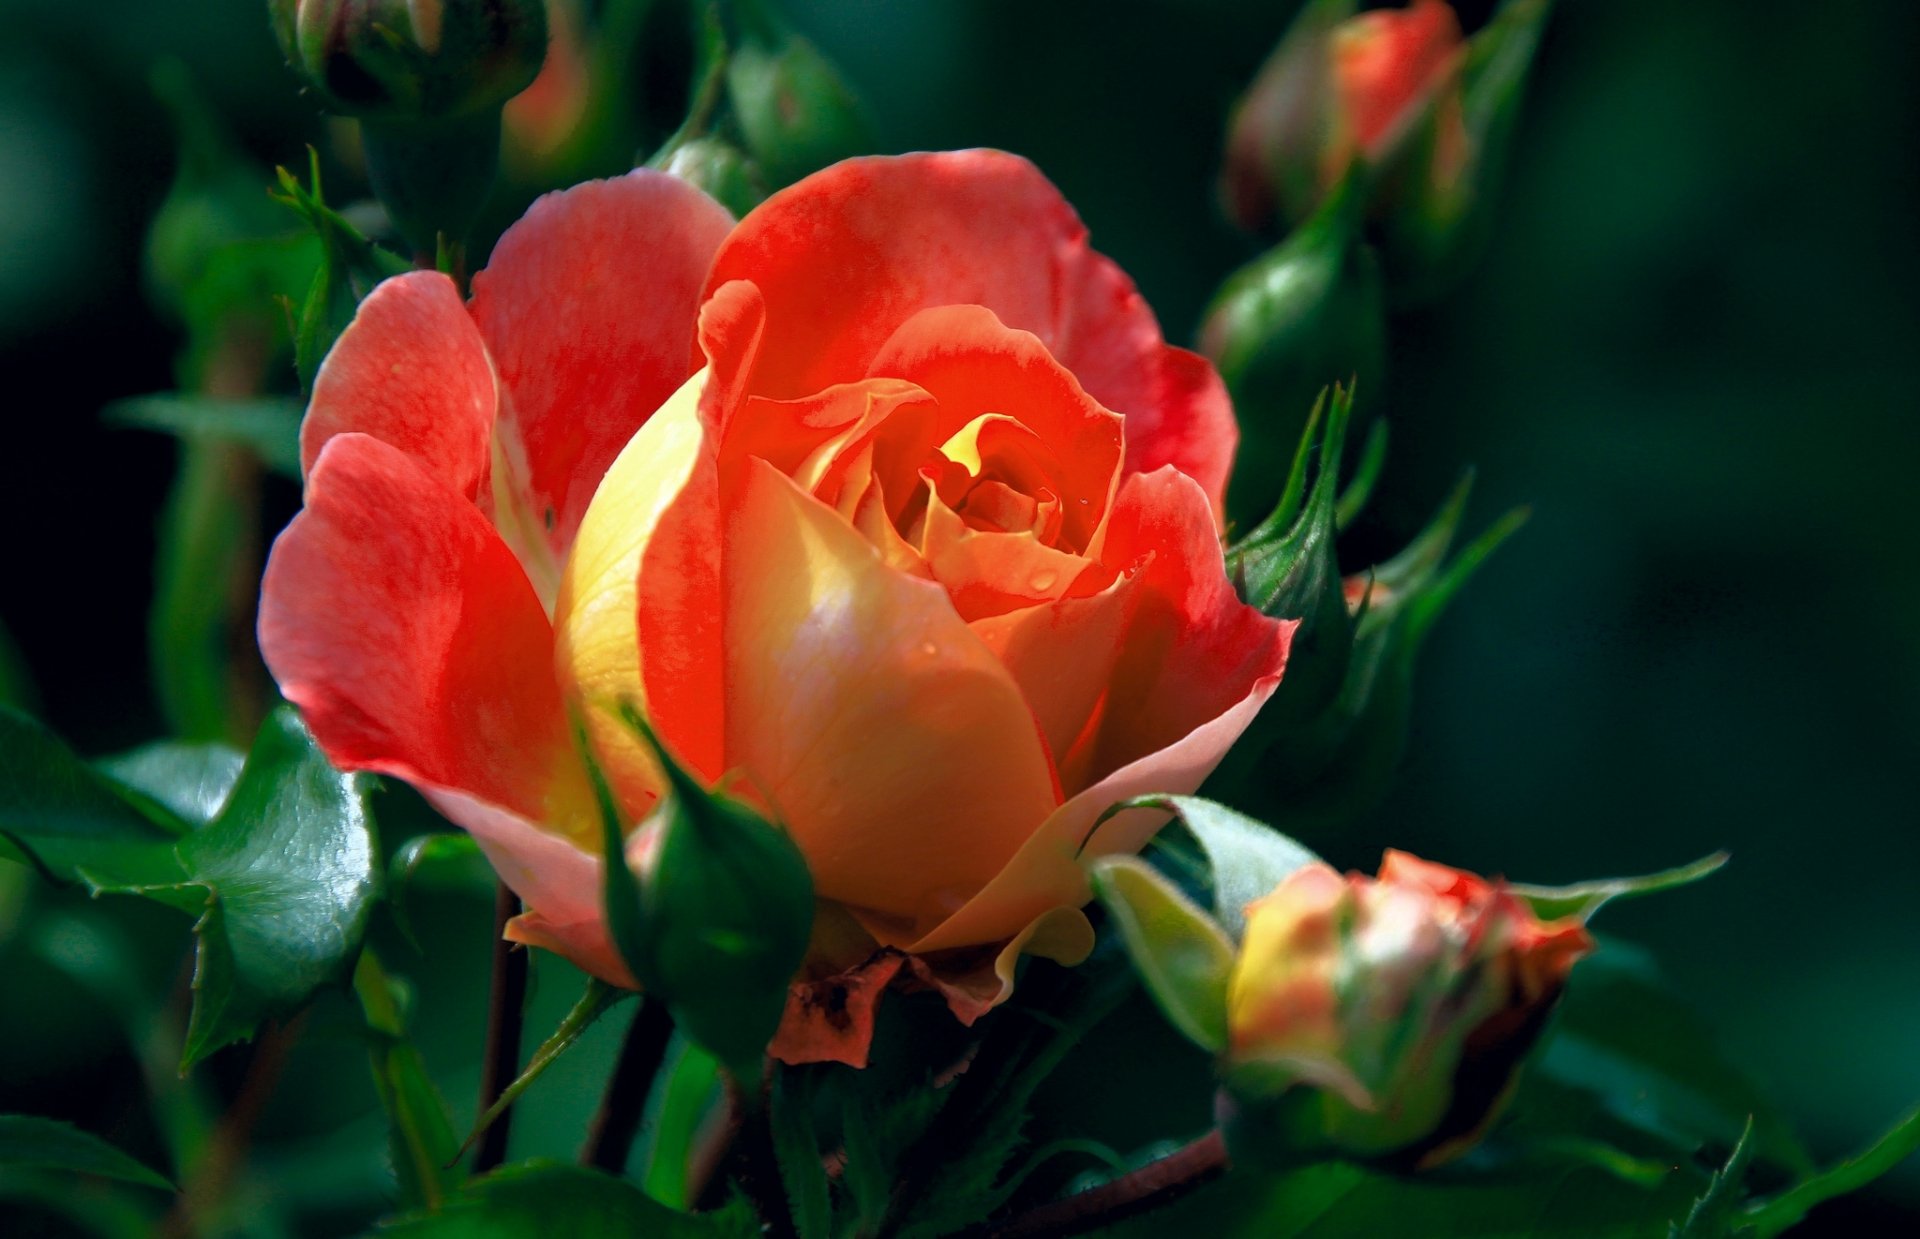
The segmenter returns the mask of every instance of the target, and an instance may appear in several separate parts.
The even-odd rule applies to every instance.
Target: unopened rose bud
[[[442,242],[462,242],[493,183],[498,168],[502,105],[534,80],[545,57],[548,35],[545,0],[270,0],[274,26],[287,59],[328,110],[360,119],[370,181],[398,230],[418,254],[431,259]]]
[[[1358,187],[1348,182],[1292,237],[1227,278],[1205,316],[1199,339],[1200,351],[1213,360],[1233,397],[1242,432],[1228,514],[1244,529],[1267,515],[1279,495],[1308,418],[1321,392],[1337,383],[1351,386],[1357,395],[1355,438],[1361,437],[1384,370],[1385,305],[1377,263],[1360,236]]]
[[[815,910],[813,886],[805,859],[792,839],[741,799],[706,789],[655,742],[645,723],[629,710],[626,720],[652,744],[666,774],[669,794],[637,830],[627,849],[638,883],[638,913],[632,940],[620,945],[642,990],[668,1003],[681,1029],[740,1078],[753,1080],[787,1002],[788,988],[806,953]]]
[[[664,151],[648,164],[696,186],[741,218],[768,195],[758,167],[738,148],[720,137],[704,136],[690,139]]]
[[[1458,71],[1464,52],[1458,21],[1445,0],[1415,0],[1405,9],[1381,9],[1355,15],[1353,0],[1316,0],[1302,12],[1253,82],[1231,120],[1221,190],[1229,215],[1249,232],[1297,223],[1346,176],[1357,158],[1376,164],[1389,162],[1430,113],[1442,113],[1450,134],[1460,131]]]
[[[1274,1161],[1333,1154],[1421,1167],[1440,1163],[1470,1148],[1497,1115],[1523,1057],[1538,1038],[1572,967],[1594,944],[1578,917],[1545,922],[1503,884],[1389,851],[1376,878],[1340,874],[1320,862],[1301,868],[1248,908],[1246,931],[1229,983],[1225,1110],[1236,1155]]]
[[[270,0],[274,26],[287,59],[330,111],[347,116],[393,120],[422,120],[457,116],[502,104],[532,82],[545,57],[548,27],[544,0]]]
[[[760,0],[743,0],[734,7],[740,33],[729,64],[727,80],[735,117],[748,149],[775,187],[791,183],[838,160],[870,151],[874,144],[869,120],[862,105],[832,64],[807,40],[793,31]]]

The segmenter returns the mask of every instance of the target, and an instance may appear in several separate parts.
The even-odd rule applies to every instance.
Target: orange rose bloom
[[[804,850],[822,903],[814,947],[773,1050],[788,1061],[864,1061],[874,1001],[889,983],[936,987],[968,1021],[1005,998],[1020,950],[1075,962],[1090,946],[1078,848],[1099,813],[1127,796],[1196,789],[1277,684],[1291,628],[1241,604],[1225,576],[1216,521],[1236,433],[1219,377],[1199,356],[1167,346],[1140,296],[1031,164],[994,151],[848,160],[779,193],[738,224],[695,188],[646,170],[545,197],[502,238],[466,305],[441,275],[410,273],[376,288],[319,373],[303,434],[307,507],[276,543],[264,587],[259,635],[272,671],[336,763],[402,777],[473,835],[528,908],[510,935],[557,950],[600,977],[629,982],[600,918],[596,819],[567,719],[576,712],[624,808],[638,820],[662,795],[662,774],[606,707],[634,701],[682,763],[760,802]],[[1161,819],[1137,812],[1101,828],[1095,850],[1137,849]]]

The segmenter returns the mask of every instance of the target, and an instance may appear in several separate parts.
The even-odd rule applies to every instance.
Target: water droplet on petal
[[[1036,591],[1045,591],[1051,588],[1057,579],[1057,574],[1049,570],[1042,570],[1034,574],[1030,580],[1030,587]]]
[[[921,644],[920,650],[923,655],[929,658],[937,657],[939,649],[936,643],[932,641],[926,641]]]

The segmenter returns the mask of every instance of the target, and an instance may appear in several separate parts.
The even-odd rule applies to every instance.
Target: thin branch
[[[505,939],[506,923],[521,911],[519,899],[503,882],[497,886],[489,1007],[483,1074],[478,1113],[485,1114],[520,1072],[523,1019],[529,964],[527,952]],[[508,1108],[486,1131],[480,1142],[471,1172],[481,1175],[505,1162],[513,1112]]]
[[[644,998],[628,1030],[616,1066],[581,1153],[581,1163],[618,1175],[623,1173],[642,1121],[654,1081],[660,1070],[675,1026],[664,1003]]]
[[[1081,1234],[1166,1205],[1220,1176],[1229,1166],[1223,1137],[1217,1129],[1170,1154],[1096,1188],[1032,1208],[1000,1222],[986,1225],[973,1232],[977,1239],[1060,1239]]]

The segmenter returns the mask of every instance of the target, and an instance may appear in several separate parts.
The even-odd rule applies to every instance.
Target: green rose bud
[[[777,188],[844,158],[871,150],[875,142],[865,110],[831,63],[806,39],[796,34],[760,0],[742,0],[733,7],[739,28],[726,79],[735,117],[748,150]]]
[[[719,202],[738,218],[743,216],[768,196],[759,168],[737,147],[717,137],[701,136],[673,145],[649,162],[649,166],[657,168],[692,184]]]
[[[669,794],[635,831],[624,849],[638,886],[635,914],[608,917],[618,947],[644,992],[667,1003],[680,1027],[742,1081],[757,1081],[762,1054],[777,1028],[811,934],[815,906],[812,883],[804,857],[791,839],[743,800],[705,788],[661,747],[637,712],[623,708],[623,718],[652,746],[667,776]]]
[[[1242,527],[1267,515],[1279,496],[1287,467],[1320,392],[1336,383],[1353,385],[1362,402],[1355,411],[1365,421],[1369,393],[1378,392],[1384,367],[1384,306],[1376,260],[1359,238],[1358,188],[1350,181],[1289,239],[1228,278],[1207,313],[1200,335],[1200,350],[1214,361],[1233,397],[1242,435],[1228,510],[1233,520]]]

